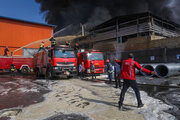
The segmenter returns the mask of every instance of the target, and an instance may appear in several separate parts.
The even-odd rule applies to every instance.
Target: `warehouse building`
[[[116,55],[119,59],[124,57],[129,52],[133,52],[135,55],[137,60],[142,63],[148,63],[146,62],[152,63],[152,62],[156,63],[161,62],[180,62],[178,58],[180,54],[180,25],[168,20],[163,19],[148,12],[143,13],[134,14],[130,15],[118,16],[103,23],[95,27],[91,30],[89,35],[83,36],[79,38],[74,39],[74,44],[78,42],[81,48],[93,49],[98,49],[104,52],[107,58],[112,58]]]
[[[0,55],[3,55],[5,47],[8,46],[9,51],[10,51],[8,55],[11,55],[11,52],[14,52],[13,56],[14,55],[29,55],[33,52],[31,51],[37,50],[37,47],[38,49],[41,42],[41,41],[47,39],[47,40],[53,36],[53,30],[55,26],[54,25],[44,24],[32,22],[21,20],[5,17],[0,16]],[[49,45],[49,42],[45,42],[45,46]],[[24,48],[20,49],[22,47]],[[22,46],[26,46],[24,47]]]

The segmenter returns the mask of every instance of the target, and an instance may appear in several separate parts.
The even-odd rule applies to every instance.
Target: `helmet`
[[[109,62],[109,59],[107,59],[106,62]]]

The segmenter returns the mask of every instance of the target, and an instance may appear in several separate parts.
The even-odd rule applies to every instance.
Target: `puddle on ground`
[[[31,75],[22,75],[14,76],[12,79],[11,75],[7,75],[9,74],[5,75],[1,75],[0,78],[0,111],[5,110],[3,109],[8,109],[16,107],[22,107],[37,103],[42,102],[44,99],[43,95],[48,92],[49,92],[49,90],[48,88],[43,86],[39,84],[34,83],[35,78]],[[0,120],[7,120],[10,118],[1,117]]]
[[[79,114],[60,114],[58,115],[57,115],[44,119],[45,120],[93,120],[87,116]]]

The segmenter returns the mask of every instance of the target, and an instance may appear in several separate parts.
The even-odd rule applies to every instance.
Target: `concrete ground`
[[[92,81],[88,79],[81,80],[77,78],[56,80],[50,81],[42,79],[37,79],[37,80],[25,78],[19,78],[13,77],[13,81],[9,81],[5,84],[14,84],[19,87],[9,87],[5,90],[1,89],[0,95],[5,95],[9,96],[17,95],[16,98],[21,98],[19,104],[13,106],[5,107],[7,108],[0,111],[0,120],[62,120],[66,119],[69,120],[145,120],[151,120],[151,118],[159,120],[163,119],[166,120],[171,120],[176,119],[171,115],[162,111],[172,108],[171,107],[156,99],[149,97],[145,92],[141,91],[142,99],[146,106],[142,108],[136,108],[137,104],[134,92],[130,88],[126,94],[124,102],[124,107],[123,111],[119,111],[117,104],[121,90],[115,88],[111,85],[107,84],[103,81],[100,80]],[[21,93],[25,96],[31,95],[27,99],[23,99],[22,95]],[[3,82],[1,82],[0,87],[4,87]],[[1,81],[8,78],[0,78]],[[11,102],[7,98],[7,103]],[[21,104],[23,103],[27,103],[27,100],[29,104]],[[43,94],[43,99],[39,100],[40,97],[41,99]],[[98,79],[106,79],[101,77]],[[2,96],[0,99],[1,101],[3,97]],[[15,94],[11,93],[18,93],[19,94]],[[34,102],[31,101],[32,98]]]

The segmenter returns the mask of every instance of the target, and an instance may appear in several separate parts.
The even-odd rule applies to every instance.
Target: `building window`
[[[180,59],[180,54],[177,54],[176,56],[179,61]]]
[[[150,60],[153,61],[155,60],[155,56],[150,56]]]

